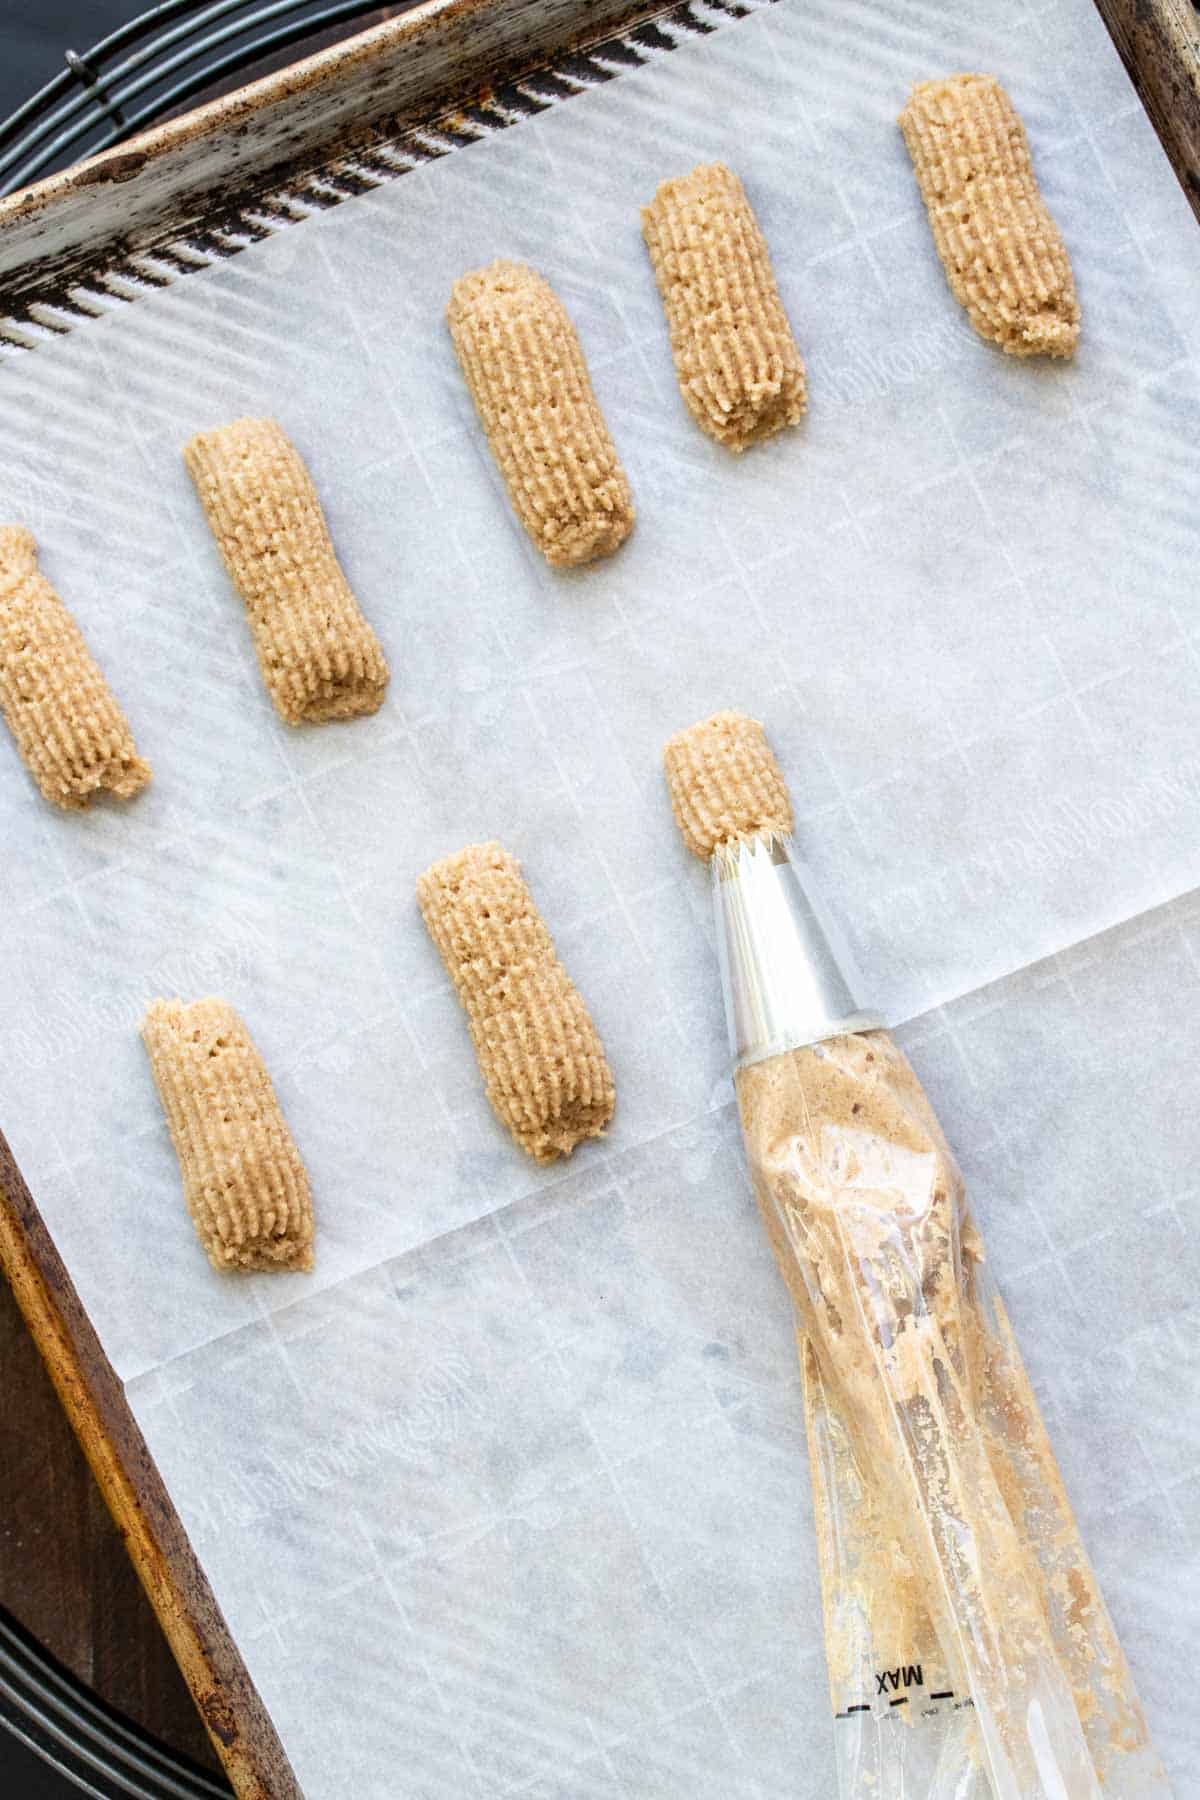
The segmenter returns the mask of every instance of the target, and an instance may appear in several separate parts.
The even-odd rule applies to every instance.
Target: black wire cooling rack
[[[244,78],[292,46],[407,10],[404,6],[381,6],[374,0],[164,0],[84,51],[65,50],[63,69],[0,125],[0,194],[9,193],[57,169],[112,146],[205,93]]]
[[[62,1778],[66,1786],[103,1800],[230,1800],[232,1790],[221,1776],[213,1775],[158,1743],[137,1726],[100,1701],[0,1608],[0,1731],[7,1730]],[[11,1800],[17,1800],[18,1786],[5,1784],[4,1790]],[[0,1745],[0,1776],[4,1773],[4,1751]]]

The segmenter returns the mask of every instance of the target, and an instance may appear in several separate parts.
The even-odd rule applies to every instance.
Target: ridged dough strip
[[[913,163],[935,243],[950,287],[978,333],[1012,355],[1071,357],[1078,342],[1080,314],[1071,265],[1062,236],[1039,190],[1024,126],[1010,97],[994,75],[964,73],[915,85],[898,119]]]
[[[150,765],[138,755],[128,722],[67,607],[39,569],[34,537],[23,525],[0,526],[0,706],[21,756],[45,799],[66,810],[81,810],[101,788],[127,800],[151,779]]]
[[[739,177],[724,164],[712,163],[661,184],[652,202],[641,209],[642,229],[667,319],[678,383],[689,412],[704,431],[735,453],[799,421],[806,408],[806,371],[782,303],[766,242]]]
[[[502,260],[463,275],[454,283],[446,317],[457,358],[513,507],[528,535],[552,565],[576,565],[615,552],[632,530],[635,514],[630,486],[594,392],[579,339],[564,306],[542,276],[524,264]]]
[[[289,724],[330,721],[374,713],[381,705],[389,678],[388,666],[376,634],[367,622],[337,560],[314,486],[300,455],[273,418],[243,418],[192,438],[182,452],[227,568],[245,604],[261,672],[276,711]]]
[[[515,859],[497,841],[470,846],[432,865],[417,881],[417,896],[424,920],[464,1008],[490,1104],[522,1150],[541,1163],[569,1154],[582,1139],[601,1135],[615,1109],[614,1083],[601,1041],[585,1004],[557,956],[553,941]]]
[[[664,765],[673,812],[686,847],[706,863],[720,845],[762,835],[788,835],[793,829],[793,814],[788,790],[761,723],[737,711],[725,711],[675,734],[664,746]]]
[[[214,1268],[252,1270],[311,1269],[314,1225],[308,1175],[283,1116],[266,1067],[241,1018],[226,1001],[210,996],[190,1003],[164,1000],[153,1001],[142,1023],[142,1035],[180,1166],[186,1203],[200,1240]]]

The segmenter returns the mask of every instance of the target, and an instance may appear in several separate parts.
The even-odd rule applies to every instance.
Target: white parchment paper
[[[1,742],[0,1120],[135,1408],[309,1795],[830,1795],[832,1769],[788,1306],[753,1218],[732,1116],[704,877],[676,841],[657,764],[665,734],[724,704],[764,718],[792,783],[805,849],[890,1018],[914,1020],[919,1064],[972,1178],[1073,1491],[1181,1793],[1198,1792],[1194,1713],[1175,1710],[1182,1572],[1194,1574],[1200,1434],[1177,1404],[1195,1272],[1182,1210],[1194,1190],[1192,890],[1200,884],[1200,663],[1196,619],[1200,234],[1092,6],[788,0],[83,328],[0,374],[0,511],[26,522],[125,704],[157,780],[134,806],[52,816]],[[459,1014],[413,904],[413,877],[434,855],[495,834],[517,854],[607,1042],[619,1089],[615,1128],[563,1172],[526,1166],[487,1111]],[[277,415],[309,461],[349,576],[393,663],[389,700],[374,720],[293,732],[277,724],[178,452],[190,432],[251,410]],[[467,403],[440,318],[454,276],[498,254],[535,260],[570,306],[641,509],[635,537],[612,562],[566,576],[545,569],[513,522]],[[1069,242],[1085,316],[1079,356],[1066,368],[1018,364],[975,340],[944,286],[894,119],[911,80],[962,66],[999,72],[1026,117],[1044,190]],[[181,1212],[177,1172],[135,1029],[147,998],[224,992],[257,1036],[312,1174],[320,1227],[316,1276],[226,1281],[209,1272]],[[801,430],[736,462],[699,435],[680,405],[636,213],[660,178],[717,155],[739,168],[764,226],[810,374],[811,414]]]
[[[131,1401],[309,1795],[532,1796],[548,1800],[831,1800],[837,1790],[792,1314],[760,1228],[731,1103],[640,1145],[578,1161],[555,1185],[134,1381]],[[1200,1133],[1193,1096],[1200,1041],[1200,903],[1191,897],[958,1002],[900,1033],[959,1153],[1083,1530],[1179,1800],[1197,1795],[1200,1731],[1181,1695],[1200,1639],[1200,1441],[1195,1410],[1200,1274],[1193,1217]]]

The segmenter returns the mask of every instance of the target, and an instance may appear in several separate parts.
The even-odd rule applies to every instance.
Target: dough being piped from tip
[[[833,1709],[842,1716],[868,1693],[881,1642],[917,1645],[940,1686],[971,1696],[974,1715],[986,1720],[990,1769],[1012,1769],[1021,1792],[1035,1792],[1044,1746],[1073,1793],[1098,1792],[1092,1773],[1127,1751],[1151,1769],[1154,1756],[1130,1677],[1070,1512],[1043,1422],[997,1296],[987,1287],[985,1254],[952,1154],[917,1076],[887,1032],[848,1019],[807,1019],[807,969],[789,994],[791,964],[753,963],[784,1032],[746,1043],[738,1029],[735,1086],[754,1187],[769,1239],[796,1305],[816,1505]],[[738,842],[789,834],[793,818],[782,773],[758,721],[726,711],[675,735],[664,756],[676,820],[692,853],[711,860],[718,890],[744,873]],[[717,906],[726,979],[744,942],[770,944],[778,914],[771,906],[732,914]],[[752,859],[753,877],[784,898],[788,856]],[[738,1011],[726,985],[731,1028]],[[975,1742],[961,1746],[974,1767]]]
[[[688,850],[706,862],[722,844],[758,836],[787,835],[793,830],[793,813],[786,782],[760,722],[738,711],[724,711],[675,734],[665,745],[663,759],[675,819]]]

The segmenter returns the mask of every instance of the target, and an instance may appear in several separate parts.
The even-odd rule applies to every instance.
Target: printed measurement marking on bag
[[[927,1696],[927,1703],[922,1709],[921,1716],[928,1717],[935,1716],[937,1709],[931,1703],[955,1699],[955,1690],[936,1690]],[[861,1702],[847,1708],[835,1715],[836,1719],[845,1719],[862,1714],[871,1714],[874,1710],[869,1702]],[[888,1700],[889,1709],[908,1705],[910,1696],[902,1695]],[[974,1707],[973,1698],[968,1695],[957,1702],[954,1711]],[[917,1681],[912,1685],[920,1685],[920,1665],[915,1670]],[[883,1687],[878,1687],[877,1692],[884,1692]],[[889,1677],[894,1672],[888,1671]]]
[[[876,1686],[876,1694],[886,1696],[889,1690],[895,1693],[902,1688],[923,1687],[923,1665],[901,1665],[894,1669],[875,1672]]]

